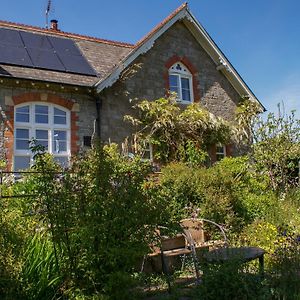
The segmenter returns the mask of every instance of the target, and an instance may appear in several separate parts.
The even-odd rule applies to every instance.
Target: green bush
[[[150,182],[147,182],[147,176],[151,170],[148,164],[138,159],[129,160],[119,155],[115,147],[100,147],[74,160],[71,168],[61,174],[57,165],[45,154],[39,152],[33,169],[41,173],[34,174],[27,179],[27,184],[39,196],[32,199],[27,208],[33,219],[38,220],[37,228],[45,232],[50,238],[60,274],[64,281],[64,289],[71,290],[81,287],[86,295],[97,293],[110,295],[113,299],[113,293],[124,293],[130,286],[131,282],[130,278],[135,268],[149,249],[153,228],[159,223],[164,211],[164,203],[152,196],[153,188],[149,188]],[[50,272],[55,271],[50,278],[56,278],[57,271],[48,268]]]
[[[237,261],[230,261],[232,262],[218,265],[208,265],[203,270],[203,280],[195,292],[195,299],[216,300],[214,299],[234,300],[234,299],[238,300],[243,299],[247,300],[254,299],[252,300],[261,299],[270,299],[271,297],[270,291],[259,274],[254,274],[249,267],[242,265]]]
[[[276,249],[271,256],[269,272],[270,276],[270,285],[277,300],[278,299],[299,299],[300,291],[299,275],[300,265],[300,242],[299,235],[291,234],[287,232],[284,232],[280,242],[276,243]]]
[[[174,163],[167,166],[162,169],[162,174],[160,178],[161,194],[169,203],[169,212],[173,220],[177,221],[182,218],[187,216],[187,212],[185,208],[192,205],[200,208],[200,216],[213,220],[219,223],[225,224],[233,231],[240,231],[244,225],[248,224],[257,218],[263,218],[277,202],[275,193],[268,188],[268,178],[256,175],[253,171],[247,157],[240,157],[238,158],[226,158],[221,161],[210,168],[204,168],[194,167],[181,163]]]

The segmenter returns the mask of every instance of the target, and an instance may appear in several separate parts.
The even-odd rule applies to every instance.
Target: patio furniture
[[[209,250],[221,247],[227,247],[228,243],[226,235],[224,230],[222,226],[208,219],[188,218],[189,219],[184,219],[180,221],[180,225],[188,239],[190,244],[192,244],[196,251],[197,249],[201,249],[205,248]],[[205,229],[205,223],[211,224],[218,229],[221,239],[211,239],[211,235]]]
[[[161,264],[162,268],[162,272],[166,275],[167,279],[169,293],[171,291],[170,278],[170,271],[173,261],[173,259],[179,256],[186,255],[190,255],[192,256],[195,273],[198,282],[200,277],[199,272],[197,265],[197,257],[194,250],[192,249],[192,245],[190,245],[190,240],[186,237],[185,233],[181,233],[171,237],[162,235],[162,230],[167,229],[166,227],[160,227],[155,231],[159,238],[159,245],[152,245],[151,247],[153,252],[147,255],[147,258],[154,260],[160,257]],[[143,262],[142,268],[142,272],[143,270],[146,258],[146,256]]]
[[[243,263],[251,261],[257,259],[259,260],[259,271],[262,276],[264,273],[264,255],[266,251],[258,247],[239,247],[233,248],[229,247],[227,248],[223,248],[215,249],[204,254],[204,258],[207,263],[213,263],[218,264],[233,261],[237,261]]]

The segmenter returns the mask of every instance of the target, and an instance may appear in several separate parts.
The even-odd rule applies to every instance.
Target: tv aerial
[[[47,3],[46,9],[45,11],[46,25],[46,29],[50,28],[49,27],[49,22],[48,18],[49,20],[49,15],[52,9],[52,0],[48,0]]]

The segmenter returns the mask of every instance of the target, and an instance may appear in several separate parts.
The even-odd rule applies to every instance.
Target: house
[[[168,90],[177,92],[179,101],[184,105],[194,102],[201,102],[210,112],[227,120],[233,119],[235,108],[242,96],[247,96],[253,101],[259,102],[256,97],[198,21],[195,18],[185,3],[176,10],[135,45],[64,32],[60,30],[57,21],[51,20],[51,27],[47,29],[7,22],[0,20],[0,117],[2,121],[0,137],[1,155],[7,161],[8,169],[17,170],[29,167],[31,159],[28,142],[33,137],[47,148],[59,162],[66,163],[70,156],[89,144],[92,135],[96,133],[103,141],[122,142],[130,133],[130,125],[123,122],[123,116],[131,111],[131,98],[154,100],[164,96]],[[215,151],[214,155],[224,155],[225,147]]]

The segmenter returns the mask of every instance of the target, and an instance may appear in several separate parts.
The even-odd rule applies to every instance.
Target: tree
[[[256,120],[252,129],[253,135],[252,157],[254,158],[256,168],[261,172],[264,172],[269,176],[273,190],[281,191],[287,188],[290,183],[295,183],[295,178],[292,178],[291,174],[299,167],[300,149],[300,120],[296,119],[294,111],[289,114],[286,114],[280,110],[280,105],[278,105],[278,116],[270,112],[265,120],[261,117]]]

